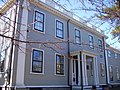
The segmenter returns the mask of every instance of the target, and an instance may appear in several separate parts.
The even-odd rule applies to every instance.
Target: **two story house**
[[[0,35],[1,40],[0,43],[1,66],[2,66],[0,74],[0,85],[2,89],[8,89],[6,88],[21,90],[21,89],[28,90],[69,90],[74,89],[72,90],[85,89],[91,89],[94,84],[98,88],[102,85],[107,85],[109,81],[108,76],[108,68],[106,68],[108,64],[107,60],[106,49],[106,45],[105,40],[108,38],[104,34],[102,30],[97,29],[96,27],[92,25],[87,23],[79,17],[70,12],[66,10],[61,6],[52,0],[10,0],[1,8],[0,13],[1,30]]]

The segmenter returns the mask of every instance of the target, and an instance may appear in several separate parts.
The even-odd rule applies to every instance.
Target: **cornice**
[[[6,3],[2,6],[0,10],[0,14],[3,15],[13,6],[16,1],[17,0],[8,0],[7,3]]]
[[[49,12],[53,13],[53,14],[62,18],[66,20],[69,20],[70,18],[70,22],[78,26],[83,29],[92,33],[92,34],[96,34],[97,36],[102,37],[102,36],[106,38],[106,39],[109,38],[105,35],[92,28],[88,26],[84,23],[80,22],[69,16],[61,12],[56,9],[55,9],[52,7],[51,7],[44,3],[38,0],[29,0],[32,4],[41,8],[48,11]]]
[[[108,45],[105,47],[109,50],[113,50],[112,51],[120,54],[120,50],[117,49],[112,47],[109,45]]]

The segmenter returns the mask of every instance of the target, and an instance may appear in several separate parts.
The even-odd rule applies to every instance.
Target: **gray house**
[[[108,70],[107,66],[114,63],[106,61],[108,60],[107,56],[106,45],[105,40],[108,38],[104,35],[103,31],[98,29],[94,26],[90,24],[85,22],[84,20],[66,10],[55,2],[51,0],[9,0],[2,8],[0,11],[0,51],[1,68],[0,75],[0,87],[3,89],[10,88],[20,90],[22,89],[27,90],[67,90],[74,89],[72,90],[85,89],[91,89],[94,84],[98,89],[102,85],[106,85],[110,83],[109,78]],[[120,83],[120,82],[115,80],[114,82]],[[117,70],[119,74],[119,70]],[[119,60],[119,54],[118,57]]]
[[[120,51],[116,49],[111,47],[112,46],[107,45],[107,60],[108,66],[107,64],[108,70],[108,76],[109,84],[114,85],[119,85],[120,81]]]

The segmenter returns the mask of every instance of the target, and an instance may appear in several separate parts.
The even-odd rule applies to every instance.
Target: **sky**
[[[74,10],[77,9],[81,6],[83,6],[77,1],[81,1],[79,0],[69,0],[70,1],[68,4],[68,0],[55,0],[55,1],[59,1],[59,5],[60,4],[65,8],[68,10],[72,11],[73,12],[79,16],[83,19],[87,20],[89,18],[92,16],[94,16],[95,13],[91,11],[76,10]],[[104,23],[103,25],[99,27],[101,30],[106,31],[104,32],[107,37],[108,35],[108,39],[106,41],[108,44],[115,48],[120,49],[120,43],[118,42],[118,38],[113,39],[113,36],[109,33],[113,30],[105,30],[110,27],[108,23]],[[97,26],[99,26],[99,23],[96,24],[95,22],[100,22],[96,20],[92,21],[94,22],[90,22],[94,25]],[[85,2],[86,6],[90,7],[92,5],[90,4]],[[86,0],[82,0],[84,1]],[[76,8],[74,9],[72,8]]]
[[[73,10],[73,8],[77,8],[81,6],[80,5],[78,2],[80,0],[68,0],[71,2],[69,3],[68,4],[67,0],[58,0],[61,2],[57,2],[60,4],[65,8],[68,10],[69,10],[73,12],[77,15],[84,19],[86,19],[90,17],[94,14],[94,12],[90,12],[78,10]],[[98,28],[100,28],[100,29],[105,31],[105,35],[107,35],[109,37],[106,41],[107,43],[111,45],[111,46],[115,48],[120,49],[120,43],[116,41],[119,40],[117,38],[113,39],[112,35],[111,35],[109,30],[106,31],[106,28],[110,27],[109,26],[106,22],[105,24]],[[0,8],[2,6],[3,2],[0,0]],[[54,1],[59,1],[57,0],[56,0]],[[88,6],[90,5],[88,4],[87,4]],[[94,24],[93,21],[92,24]]]

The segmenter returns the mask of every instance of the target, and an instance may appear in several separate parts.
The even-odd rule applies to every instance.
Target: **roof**
[[[107,46],[106,44],[107,49],[112,50],[112,51],[120,54],[120,50],[117,49],[112,47],[113,46],[111,46],[107,44]]]

